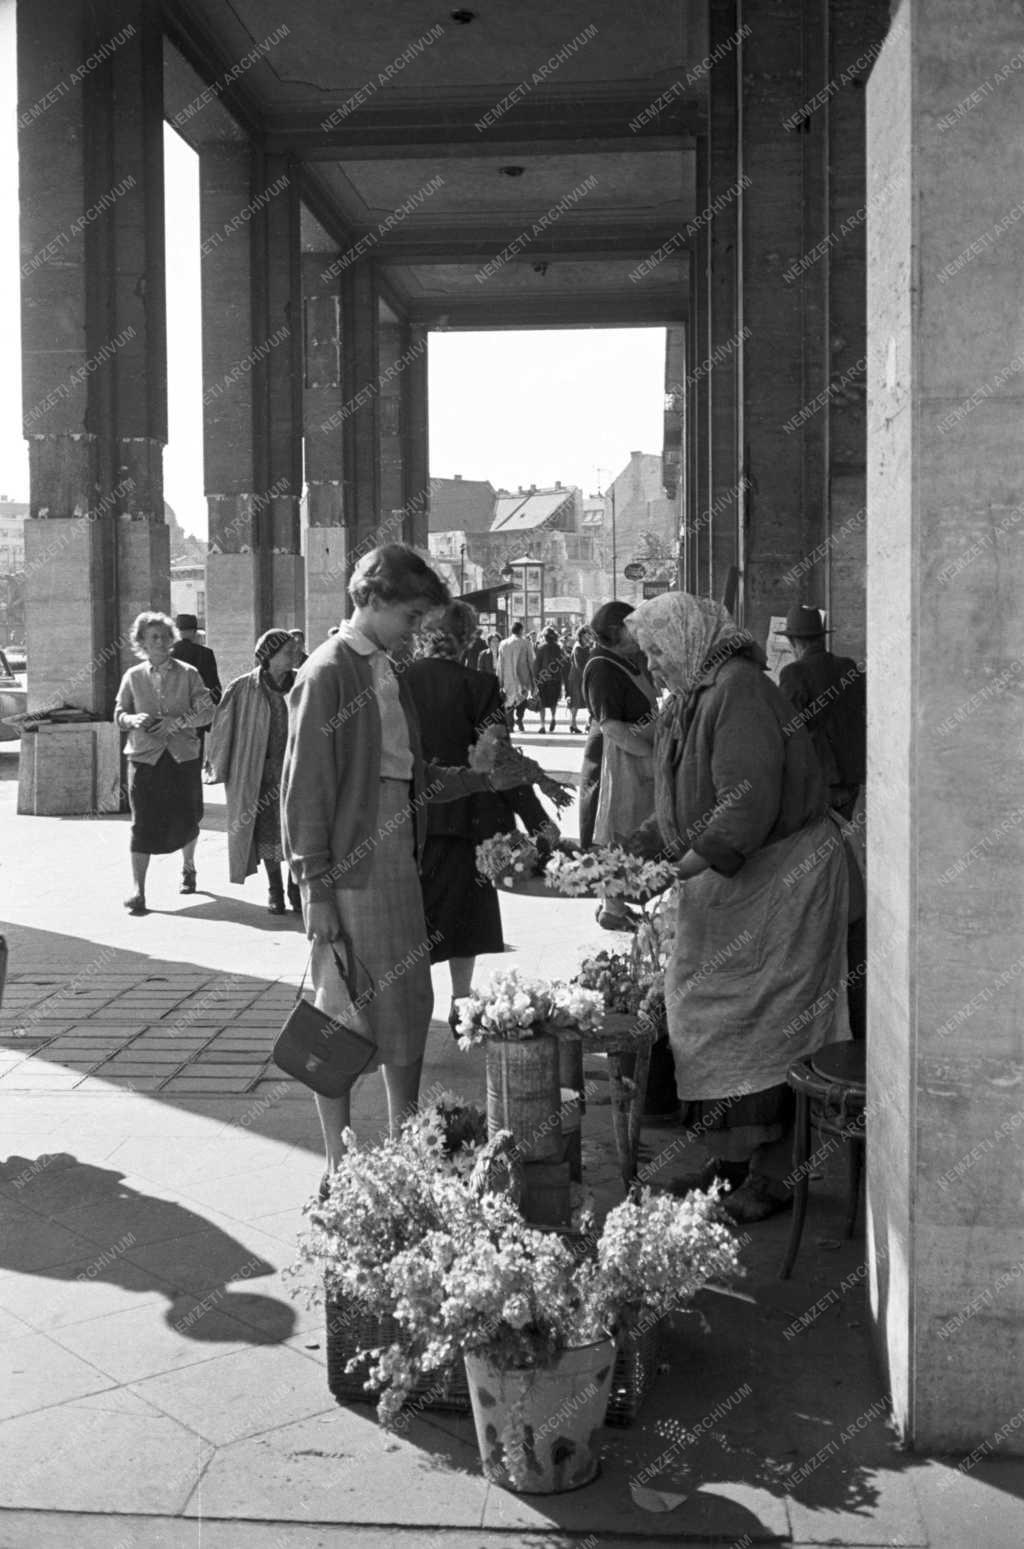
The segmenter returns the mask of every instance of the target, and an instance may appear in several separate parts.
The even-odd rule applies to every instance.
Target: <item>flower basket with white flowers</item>
[[[391,1258],[380,1271],[402,1338],[376,1353],[371,1378],[383,1388],[378,1410],[383,1423],[392,1423],[417,1380],[460,1355],[465,1358],[485,1475],[511,1489],[542,1492],[574,1488],[589,1481],[597,1470],[590,1437],[602,1418],[612,1380],[615,1335],[688,1307],[699,1290],[740,1273],[736,1240],[718,1210],[716,1193],[692,1194],[683,1201],[643,1191],[612,1211],[599,1232],[592,1227],[575,1243],[529,1228],[507,1197],[475,1193],[457,1176],[434,1175],[436,1209],[443,1222]]]
[[[537,1162],[561,1160],[563,1151],[559,1044],[553,1033],[556,1028],[575,1028],[585,1031],[600,1025],[604,1012],[602,995],[578,985],[544,981],[512,969],[495,973],[486,989],[476,989],[456,1002],[458,1044],[465,1051],[482,1042],[486,1044],[487,1114],[489,1136],[506,1129],[512,1133],[524,1159]]]

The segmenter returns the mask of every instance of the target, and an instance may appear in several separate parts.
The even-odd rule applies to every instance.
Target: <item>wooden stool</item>
[[[848,1141],[848,1199],[844,1235],[849,1239],[853,1234],[858,1206],[865,1140],[866,1084],[866,1049],[863,1041],[826,1044],[807,1059],[792,1065],[786,1079],[797,1096],[793,1152],[794,1192],[791,1232],[778,1277],[784,1279],[790,1276],[800,1244],[806,1212],[809,1183],[810,1130],[812,1125],[820,1132],[832,1134]]]
[[[650,1025],[641,1025],[636,1017],[623,1014],[607,1013],[601,1029],[582,1032],[576,1027],[553,1027],[549,1029],[559,1040],[580,1043],[584,1053],[604,1053],[608,1058],[613,1130],[624,1188],[628,1189],[636,1174],[642,1113],[649,1069],[654,1030]]]

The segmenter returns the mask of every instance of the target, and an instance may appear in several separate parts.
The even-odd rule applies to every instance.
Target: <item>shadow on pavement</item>
[[[137,1294],[153,1290],[168,1298],[163,1320],[178,1333],[190,1339],[220,1341],[230,1338],[256,1344],[284,1342],[296,1331],[294,1308],[274,1298],[226,1288],[233,1282],[254,1280],[277,1273],[274,1266],[230,1236],[221,1227],[172,1200],[150,1196],[125,1185],[123,1172],[82,1162],[69,1153],[45,1153],[34,1158],[13,1154],[0,1164],[0,1271],[66,1281],[106,1282]],[[53,1265],[46,1260],[63,1245],[77,1247],[73,1258]],[[162,1244],[173,1250],[162,1256],[160,1274],[148,1263]]]

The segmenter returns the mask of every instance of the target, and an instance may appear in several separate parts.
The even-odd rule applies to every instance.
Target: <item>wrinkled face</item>
[[[268,659],[267,666],[269,671],[276,677],[282,677],[295,666],[295,656],[300,644],[293,638]]]
[[[143,630],[140,645],[151,665],[160,665],[169,658],[174,642],[174,634],[168,626],[161,624],[150,624]]]
[[[664,654],[660,646],[655,641],[648,641],[645,652],[652,679],[657,687],[671,687],[665,672],[663,659]]]
[[[372,596],[370,603],[370,616],[365,625],[365,633],[381,648],[387,651],[398,650],[409,647],[428,615],[438,612],[431,603],[421,597],[408,602],[384,603]]]

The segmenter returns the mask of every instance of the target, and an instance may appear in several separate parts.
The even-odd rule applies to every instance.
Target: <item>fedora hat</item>
[[[806,605],[796,605],[787,612],[784,628],[773,633],[795,639],[807,639],[820,637],[832,632],[825,628],[820,610]]]

